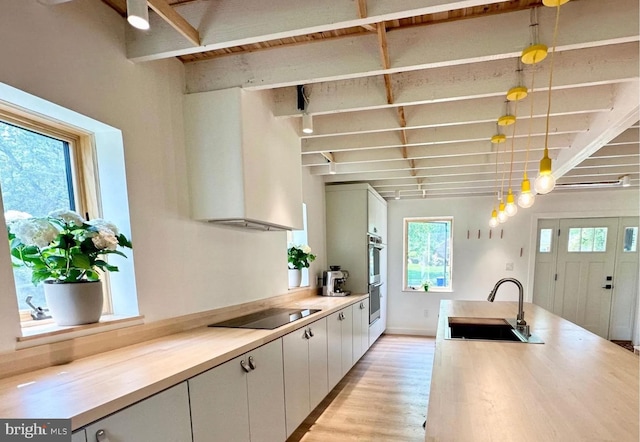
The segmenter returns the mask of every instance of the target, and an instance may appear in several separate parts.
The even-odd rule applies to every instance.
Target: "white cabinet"
[[[353,364],[353,312],[352,305],[328,316],[327,321],[328,361],[328,374],[329,390],[333,389],[337,384],[351,368]]]
[[[287,436],[288,438],[293,432],[328,393],[327,332],[327,318],[323,318],[303,328],[297,330],[283,337],[284,380],[285,386],[285,401]]]
[[[353,312],[353,365],[366,353],[369,347],[369,300],[366,299],[358,303],[357,303],[352,306]]]
[[[151,397],[85,427],[87,442],[96,442],[100,440],[107,440],[111,442],[132,442],[143,441],[166,442],[180,442],[191,441],[191,425],[189,411],[189,397],[186,381]],[[104,439],[98,438],[97,433],[104,434]]]
[[[77,431],[72,434],[71,442],[87,442],[85,430],[81,429],[82,430]]]
[[[266,227],[303,229],[300,141],[296,130],[289,121],[276,119],[273,115],[271,94],[266,91],[247,91],[240,88],[220,90],[184,95],[184,122],[192,216],[196,219],[257,228]]]
[[[191,401],[191,413],[194,442],[226,441],[263,442],[285,441],[286,437],[284,394],[282,340],[278,339],[238,357],[193,378],[188,381]]]
[[[383,245],[387,243],[387,216],[386,201],[371,189],[367,190],[367,227],[368,233],[371,233],[381,237]]]

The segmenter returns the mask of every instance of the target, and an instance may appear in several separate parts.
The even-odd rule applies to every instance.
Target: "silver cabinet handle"
[[[340,311],[338,318],[340,320],[344,320],[344,318],[345,318],[343,313],[341,312]]]
[[[309,326],[308,331],[308,333],[309,337],[313,337],[314,335],[311,328]]]
[[[361,301],[360,306],[359,308],[361,309],[364,309],[364,305]]]
[[[249,366],[251,369],[252,370],[256,369],[256,364],[254,359],[253,356],[250,356],[248,359]]]
[[[101,429],[96,432],[96,438],[98,442],[110,442],[105,430],[103,429]]]
[[[251,368],[246,364],[245,360],[241,360],[240,363],[241,366],[244,371],[247,372],[247,373],[251,371]]]
[[[309,339],[310,338],[309,333],[307,329],[304,330],[304,334],[303,336],[305,339]]]

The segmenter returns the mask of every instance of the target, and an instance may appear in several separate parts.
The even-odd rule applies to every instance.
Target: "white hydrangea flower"
[[[29,219],[18,220],[11,225],[11,230],[22,243],[28,246],[34,245],[40,248],[47,247],[57,236],[60,232],[51,223],[46,220],[42,219],[29,218]]]
[[[306,254],[310,254],[311,252],[311,247],[305,244],[301,246],[301,250]]]
[[[66,224],[78,226],[82,226],[84,222],[83,217],[79,214],[77,212],[63,209],[60,209],[49,213],[49,217],[55,218],[63,220]]]
[[[118,241],[115,235],[110,231],[106,229],[99,231],[97,235],[96,235],[91,238],[93,243],[97,248],[101,250],[105,249],[110,250],[116,250],[118,245]]]
[[[16,221],[31,218],[33,216],[28,213],[15,210],[8,210],[8,211],[4,213],[5,221],[8,224]]]
[[[119,231],[116,225],[111,222],[98,218],[91,220],[86,223],[95,227],[100,231],[107,230],[115,236],[119,236]]]

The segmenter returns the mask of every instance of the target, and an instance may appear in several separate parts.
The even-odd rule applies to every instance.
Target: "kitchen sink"
[[[485,318],[463,317],[448,317],[448,326],[446,332],[445,339],[456,340],[476,340],[499,341],[507,341],[525,343],[543,343],[537,336],[533,335],[527,336],[516,329],[515,320],[500,318]]]

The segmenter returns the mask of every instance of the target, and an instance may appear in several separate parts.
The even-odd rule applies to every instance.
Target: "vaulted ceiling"
[[[297,86],[304,85],[307,112],[313,116],[314,132],[308,136],[300,130],[302,163],[312,174],[321,175],[327,183],[368,182],[388,199],[399,191],[402,198],[495,194],[496,187],[511,180],[515,193],[525,171],[534,179],[544,146],[548,146],[559,190],[597,183],[616,183],[626,174],[633,188],[639,186],[639,6],[637,0],[572,0],[559,8],[543,6],[541,0],[492,1],[488,0],[242,0],[147,0],[151,8],[149,32],[127,27],[127,57],[136,63],[176,56],[184,63],[187,93],[235,87],[272,90],[275,117],[302,120]],[[536,65],[519,64],[521,51],[535,42],[549,46],[549,57]],[[506,92],[514,86],[526,86],[530,94],[521,101],[507,103]],[[496,120],[507,112],[517,116],[515,125],[501,127]],[[124,16],[126,12],[125,0],[102,0]],[[559,21],[555,55],[551,54],[556,17]],[[499,132],[507,136],[504,143],[492,144],[490,138]],[[548,88],[553,59],[553,85],[550,95]],[[335,163],[335,174],[330,174],[330,162]]]

